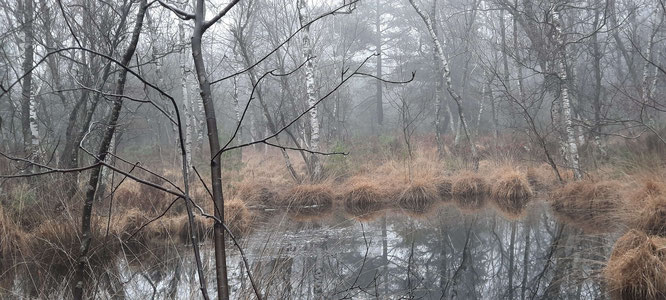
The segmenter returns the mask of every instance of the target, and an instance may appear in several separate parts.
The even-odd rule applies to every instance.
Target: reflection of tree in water
[[[605,296],[599,275],[613,239],[610,235],[589,235],[559,223],[540,205],[534,205],[521,221],[506,220],[489,209],[466,215],[451,206],[442,205],[434,212],[419,217],[389,210],[378,214],[375,219],[362,221],[347,217],[340,211],[323,218],[298,219],[288,214],[273,214],[262,220],[254,232],[244,238],[242,244],[259,289],[265,299],[540,299],[596,299]],[[180,299],[199,295],[192,254],[184,247],[168,244],[125,252],[117,261],[98,275],[95,296],[103,298]],[[238,252],[232,251],[228,261],[232,295],[238,299],[253,299],[254,295]],[[214,280],[212,247],[204,246],[202,253],[209,282]]]

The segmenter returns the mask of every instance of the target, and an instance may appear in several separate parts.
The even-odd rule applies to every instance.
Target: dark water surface
[[[401,209],[380,211],[359,220],[338,210],[321,217],[306,217],[282,212],[263,217],[257,223],[254,230],[241,241],[259,290],[266,299],[605,299],[600,273],[615,236],[606,234],[598,235],[584,234],[574,227],[561,225],[551,216],[545,204],[535,201],[521,220],[511,221],[498,214],[490,207],[478,211],[462,213],[451,204],[441,204],[426,208],[424,215]],[[175,251],[166,251],[154,265],[120,265],[120,279],[129,298],[166,298],[170,295],[178,298],[198,297],[199,292],[190,248],[180,248]],[[254,294],[237,250],[232,247],[229,260],[231,291],[234,299],[253,299]],[[214,276],[211,245],[206,244],[204,248],[205,262],[211,292],[213,296]]]
[[[492,206],[476,211],[461,212],[451,203],[437,203],[412,210],[404,209],[383,210],[358,218],[346,214],[343,208],[335,208],[327,214],[315,217],[283,212],[262,213],[254,222],[253,230],[240,240],[258,288],[264,299],[606,299],[600,274],[617,234],[585,234],[573,226],[563,225],[552,216],[546,204],[534,199],[521,219],[512,221],[495,212]],[[95,299],[182,299],[201,298],[191,247],[176,244],[152,249],[148,253],[133,255],[128,252],[102,274],[97,275]],[[227,247],[232,299],[255,299],[254,293],[238,251],[230,242]],[[207,242],[201,245],[210,296],[215,297],[215,277],[212,244]],[[51,298],[65,298],[68,292],[64,289],[53,293]],[[15,286],[18,291],[25,282],[17,278]]]

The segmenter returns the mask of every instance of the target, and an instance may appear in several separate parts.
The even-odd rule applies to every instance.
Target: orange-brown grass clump
[[[252,180],[248,181],[244,181],[238,184],[237,185],[237,195],[245,204],[252,206],[260,206],[273,207],[277,205],[279,200],[279,192],[273,183],[267,180]]]
[[[303,184],[292,187],[284,196],[283,201],[294,212],[298,214],[308,215],[325,213],[331,210],[335,195],[328,184]]]
[[[666,237],[666,194],[653,192],[649,193],[646,193],[644,198],[642,200],[630,202],[623,211],[623,217],[627,219],[627,223],[630,227],[641,230],[649,234]]]
[[[651,178],[644,177],[639,180],[641,183],[639,188],[630,191],[627,196],[626,206],[622,211],[621,215],[624,221],[629,227],[640,230],[652,235],[666,236],[666,183],[655,180]]]
[[[438,198],[439,193],[436,186],[429,182],[422,180],[414,180],[400,195],[398,203],[400,207],[408,212],[413,213],[417,215],[421,215],[431,211],[431,208]]]
[[[666,299],[666,239],[658,237],[649,236],[642,232],[632,229],[616,241],[604,272],[610,295],[613,299],[632,300],[659,300]]]
[[[156,220],[148,225],[143,229],[146,233],[147,236],[151,237],[151,241],[155,242],[155,244],[160,244],[160,242],[167,243],[173,243],[178,242],[181,237],[179,236],[183,225],[182,223],[183,221],[187,222],[186,214],[184,219],[183,216],[177,216],[173,217],[169,216],[165,216],[161,218]],[[189,241],[189,236],[184,237]]]
[[[628,200],[633,203],[639,203],[645,200],[650,197],[657,197],[666,194],[666,182],[661,182],[656,180],[652,178],[645,178],[641,180],[640,187],[632,191],[628,196]]]
[[[123,242],[123,246],[132,252],[141,251],[141,249],[156,241],[158,236],[152,229],[154,228],[150,226],[150,224],[142,228],[142,226],[151,220],[146,213],[134,208],[131,208],[121,213],[117,220],[111,223],[110,226],[109,232],[115,235]],[[106,231],[106,218],[100,218],[100,222],[103,226],[102,230]]]
[[[202,241],[212,237],[213,231],[214,220],[195,214],[194,217],[194,230],[196,231],[199,241]],[[191,239],[189,227],[189,220],[187,214],[174,218],[172,222],[176,223],[170,226],[178,228],[178,236],[181,242],[187,244],[191,244]]]
[[[34,238],[30,242],[30,248],[32,252],[31,261],[47,271],[54,279],[61,280],[67,274],[73,271],[79,254],[82,236],[80,231],[74,222],[53,220],[46,220],[33,231]],[[106,238],[102,226],[96,222],[91,223],[91,233],[93,241],[88,252],[88,263],[93,270],[100,270],[114,262],[120,249],[120,244],[117,238],[110,235]]]
[[[517,218],[522,215],[528,202],[533,193],[529,183],[525,175],[517,171],[511,170],[500,175],[494,183],[491,189],[490,196],[496,206],[502,213],[511,218]]]
[[[168,206],[173,198],[171,195],[150,186],[133,181],[126,180],[119,186],[114,195],[114,206],[121,208],[136,208],[143,212],[151,215],[158,214],[165,210]],[[158,184],[162,184],[164,182],[153,175],[149,180]]]
[[[615,230],[619,222],[619,213],[623,204],[623,200],[619,192],[620,183],[612,181],[604,181],[595,183],[587,181],[572,182],[557,190],[552,195],[550,203],[552,209],[556,215],[565,222],[575,224],[579,226],[585,231],[591,233],[596,233],[607,232]]]
[[[557,180],[552,168],[546,164],[544,164],[534,167],[529,167],[526,172],[526,177],[530,185],[536,190],[549,190],[552,186]]]
[[[466,172],[454,178],[452,186],[452,195],[459,208],[463,210],[476,210],[481,208],[484,206],[488,191],[488,185],[485,179],[476,173]]]
[[[372,179],[363,177],[354,177],[346,182],[346,189],[341,193],[341,198],[344,203],[345,212],[353,216],[361,218],[369,216],[382,209],[387,205],[387,198],[390,192],[387,189],[373,181]]]
[[[452,198],[452,180],[446,177],[441,177],[436,180],[436,186],[439,198],[444,201],[450,201]]]
[[[1,267],[5,264],[5,260],[10,261],[8,260],[20,259],[21,256],[29,255],[30,247],[27,246],[30,239],[29,234],[23,231],[9,216],[5,214],[3,209],[0,205],[0,269],[7,270],[7,267]],[[2,274],[1,270],[0,274]]]
[[[225,200],[224,207],[224,221],[227,226],[232,233],[237,237],[247,233],[250,228],[252,220],[252,215],[248,209],[244,202],[237,198],[233,198]]]

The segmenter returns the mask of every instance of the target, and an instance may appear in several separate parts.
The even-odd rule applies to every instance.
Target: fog
[[[0,0],[0,252],[0,298],[358,299],[666,299],[666,218],[666,121],[666,24],[666,5],[663,0],[549,0],[324,0],[191,0]]]

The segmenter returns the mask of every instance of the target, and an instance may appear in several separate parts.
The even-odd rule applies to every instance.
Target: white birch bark
[[[237,142],[239,145],[242,144],[242,132],[241,115],[241,110],[240,103],[238,97],[238,85],[237,78],[235,75],[233,78],[233,91],[232,96],[234,104],[234,108],[235,112],[236,120],[239,124],[238,127],[239,125],[237,136]]]
[[[205,114],[203,105],[203,101],[197,101],[198,105],[195,105],[198,109],[195,120],[197,120],[195,127],[198,132],[197,137],[197,144],[199,145],[203,145],[204,131],[205,124],[204,120],[205,118]]]
[[[454,100],[458,108],[458,113],[460,120],[459,120],[461,128],[469,144],[472,155],[475,170],[478,170],[478,162],[479,160],[477,150],[470,134],[469,129],[464,113],[462,103],[462,98],[458,95],[453,87],[448,62],[444,54],[444,49],[440,41],[435,32],[432,21],[414,2],[414,0],[409,0],[410,3],[423,20],[435,45],[435,50],[442,64],[441,65],[443,70],[444,82],[445,82],[447,91]]]
[[[188,87],[186,63],[188,55],[185,47],[182,47],[179,52],[179,57],[181,81],[181,86],[183,107],[185,126],[185,135],[184,140],[186,163],[185,161],[187,167],[191,166],[192,148],[192,141],[191,106]],[[184,20],[179,20],[178,30],[179,34],[179,41],[181,45],[186,45],[184,24]]]
[[[647,57],[647,61],[645,63],[642,78],[643,99],[643,103],[648,103],[646,102],[653,99],[654,89],[656,82],[658,76],[656,76],[657,72],[657,66],[652,67],[651,62],[655,61],[654,54],[655,37],[664,21],[664,15],[662,14],[658,23],[655,19],[656,27],[651,34],[646,51],[645,57]],[[650,74],[654,74],[652,81],[648,78],[652,75]],[[656,19],[656,15],[652,17]]]
[[[553,21],[555,29],[554,35],[555,43],[559,49],[557,67],[557,75],[560,80],[562,111],[562,115],[566,133],[566,147],[568,151],[569,160],[569,164],[574,173],[574,178],[578,180],[582,179],[582,173],[580,167],[579,160],[578,147],[576,141],[576,136],[575,129],[573,125],[571,106],[571,101],[567,84],[566,59],[565,43],[562,31],[559,12],[556,8],[553,13]]]
[[[38,125],[37,120],[37,114],[36,110],[37,104],[36,95],[40,92],[42,85],[37,85],[36,91],[30,93],[29,106],[29,120],[31,136],[31,145],[32,157],[34,161],[39,161],[41,156],[39,145],[40,147],[40,137]]]
[[[314,71],[312,49],[309,26],[306,26],[302,33],[302,38],[303,56],[307,61],[304,67],[306,83],[307,102],[309,108],[313,108],[310,111],[310,126],[311,130],[309,147],[311,151],[319,151],[319,128],[316,103]],[[310,19],[308,10],[306,0],[299,0],[298,11],[301,24],[306,24]],[[321,174],[321,164],[316,154],[311,154],[309,160],[313,171],[312,175],[313,179],[319,179]]]

